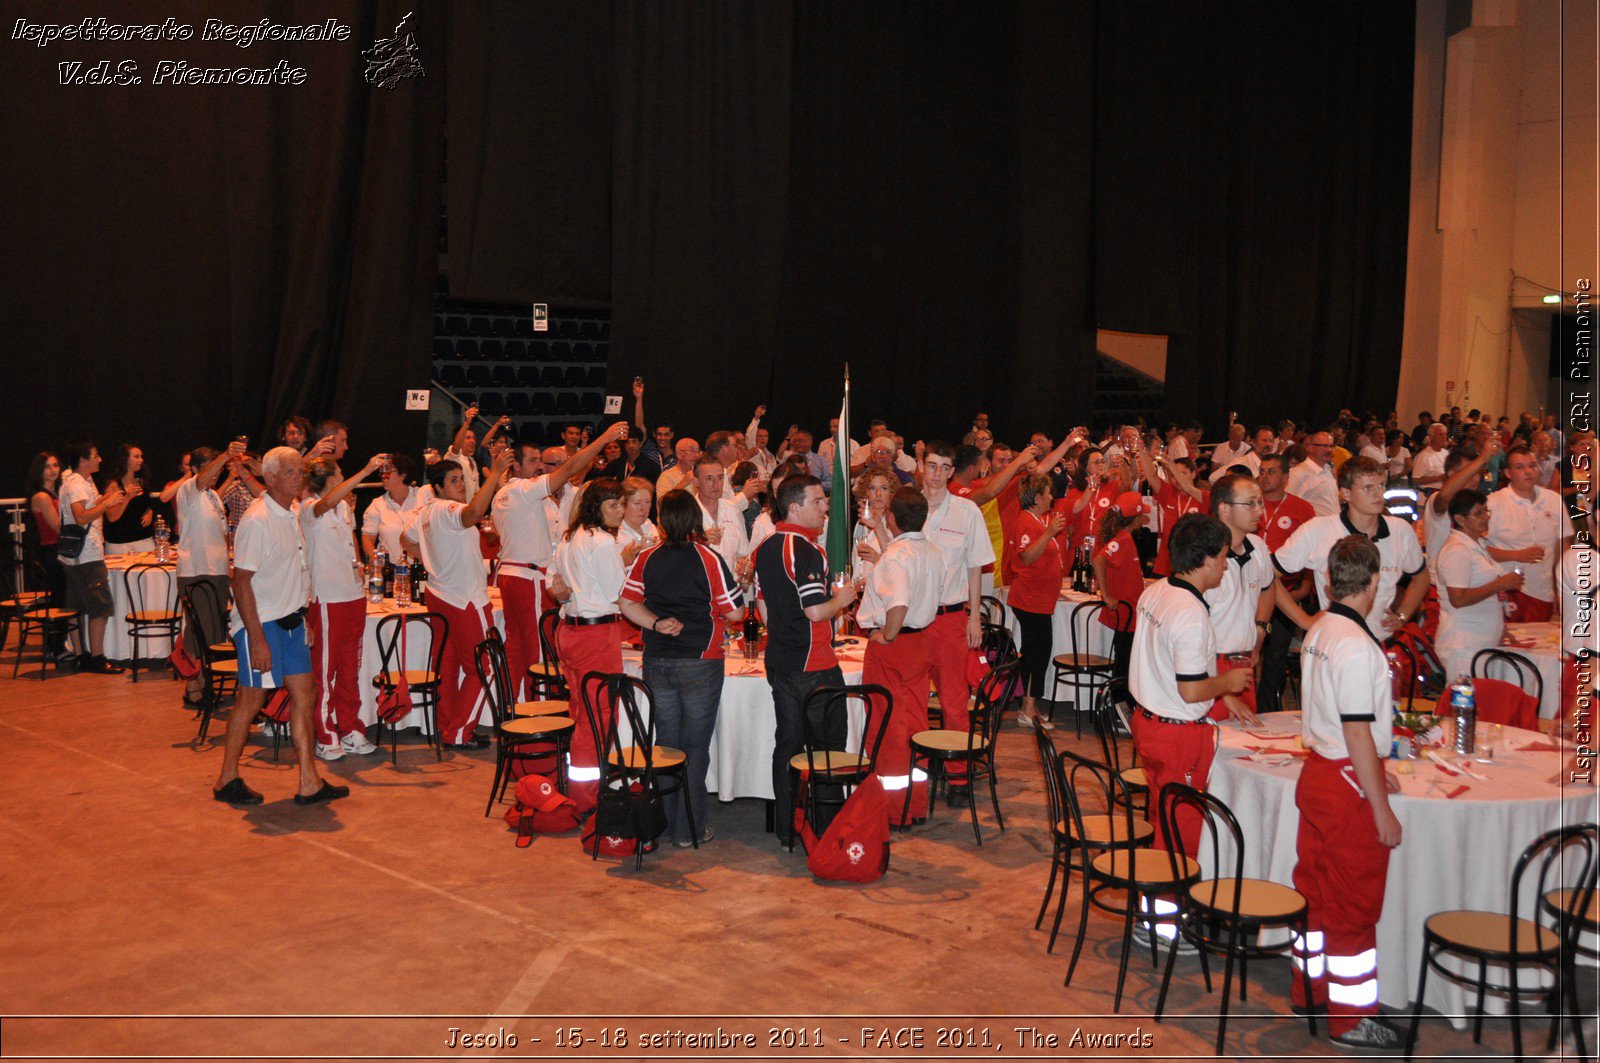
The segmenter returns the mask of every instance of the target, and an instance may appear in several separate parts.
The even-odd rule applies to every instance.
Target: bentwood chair
[[[130,611],[125,617],[130,643],[132,681],[139,682],[140,643],[161,639],[175,642],[180,632],[182,614],[178,609],[168,608],[168,603],[176,600],[175,585],[175,569],[155,563],[137,563],[123,570],[122,576]]]
[[[1588,1057],[1582,1020],[1594,1011],[1580,1007],[1575,978],[1575,956],[1586,919],[1577,913],[1592,918],[1597,876],[1600,871],[1600,824],[1586,823],[1560,827],[1538,836],[1519,857],[1511,877],[1507,913],[1458,909],[1432,915],[1425,921],[1423,956],[1404,1057],[1410,1058],[1415,1047],[1429,969],[1452,981],[1471,982],[1477,991],[1474,1043],[1481,1043],[1485,995],[1490,988],[1505,994],[1510,1008],[1515,1056],[1523,1057],[1520,997],[1534,995],[1545,996],[1552,1020],[1547,1044],[1553,1049],[1564,1015],[1570,1019],[1580,1059]],[[1477,963],[1477,976],[1471,979],[1441,964],[1441,957],[1447,954]],[[1530,968],[1551,980],[1548,988],[1524,981],[1524,970]],[[1508,976],[1505,983],[1489,982],[1490,965]],[[1524,904],[1523,882],[1530,871],[1535,886]],[[1541,915],[1554,917],[1555,927],[1548,927],[1538,921]],[[1534,919],[1518,917],[1519,910],[1532,910]]]
[[[593,733],[597,736],[600,775],[598,805],[614,804],[627,807],[633,826],[636,869],[642,869],[644,853],[656,839],[647,825],[647,808],[661,807],[663,798],[677,792],[685,803],[693,847],[698,849],[701,836],[687,792],[687,756],[682,750],[654,744],[654,714],[647,717],[640,705],[654,704],[648,685],[642,680],[620,673],[589,672],[582,678],[580,696]],[[622,744],[620,723],[625,718],[631,734],[631,744]],[[597,859],[601,847],[597,836],[591,859]],[[596,834],[601,813],[597,810]],[[663,780],[673,785],[662,789]]]
[[[194,705],[199,725],[196,742],[204,742],[213,716],[226,697],[236,694],[238,678],[237,652],[231,643],[226,644],[227,653],[223,653],[222,644],[212,644],[206,634],[208,611],[215,608],[215,593],[209,584],[198,582],[185,587],[180,596],[180,606],[187,626],[199,633],[195,641],[202,685],[200,700]]]
[[[1058,875],[1061,879],[1061,890],[1046,953],[1052,952],[1062,919],[1073,866],[1074,837],[1069,827],[1063,791],[1065,783],[1061,770],[1059,757],[1050,734],[1036,716],[1032,723],[1036,745],[1041,765],[1046,796],[1048,824],[1052,843],[1050,871],[1047,888],[1035,921],[1035,930],[1040,929],[1051,899],[1055,892]]]
[[[1107,607],[1100,598],[1076,603],[1071,609],[1069,625],[1071,652],[1053,657],[1053,672],[1051,685],[1052,719],[1054,703],[1060,700],[1057,695],[1061,687],[1070,684],[1072,688],[1076,736],[1082,738],[1082,722],[1085,709],[1089,708],[1098,688],[1112,677],[1113,662],[1110,657],[1091,652],[1089,633],[1099,629],[1101,616]],[[1119,602],[1118,611],[1131,610],[1131,604]]]
[[[998,829],[1004,832],[1004,821],[997,798],[995,755],[1005,696],[1022,667],[1019,659],[990,669],[973,694],[966,730],[938,729],[920,731],[911,736],[911,773],[914,777],[919,759],[929,767],[929,817],[942,781],[948,787],[952,762],[960,761],[965,764],[966,799],[977,843],[981,848],[982,840],[976,808],[976,784],[987,779]],[[903,821],[909,822],[912,788],[907,786]]]
[[[391,765],[397,765],[397,736],[400,722],[411,712],[413,704],[424,713],[424,736],[434,748],[437,760],[442,760],[442,737],[438,729],[437,715],[443,656],[449,633],[449,620],[438,612],[395,613],[379,620],[375,636],[380,655],[380,667],[372,682],[378,693],[378,725],[390,729]],[[411,656],[411,641],[419,638],[423,639],[425,668],[407,669],[407,661]]]
[[[1211,990],[1209,968],[1203,959],[1211,954],[1225,957],[1216,1052],[1223,1053],[1235,960],[1239,966],[1239,999],[1246,1000],[1248,958],[1266,955],[1281,955],[1307,939],[1309,906],[1305,897],[1292,888],[1268,880],[1244,877],[1245,851],[1243,833],[1235,816],[1221,799],[1181,783],[1168,783],[1156,798],[1173,877],[1179,878],[1204,855],[1212,876],[1200,878],[1176,893],[1178,932],[1200,950],[1207,992]],[[1156,1021],[1161,1021],[1178,949],[1169,949],[1155,1012]],[[1178,825],[1183,817],[1197,817],[1201,825],[1195,851],[1190,853]],[[1290,929],[1296,937],[1282,945],[1261,945],[1261,931],[1281,927]],[[1309,965],[1302,963],[1300,969],[1307,1000],[1313,999]],[[1316,1037],[1315,1008],[1306,1009],[1311,1036]]]
[[[39,641],[41,666],[40,680],[48,679],[51,666],[60,669],[51,645],[64,645],[66,639],[78,626],[81,616],[78,612],[51,605],[49,595],[41,590],[21,590],[13,585],[11,566],[5,566],[0,572],[0,596],[11,626],[16,626],[17,644],[12,678],[17,678],[29,634],[37,634]],[[42,568],[35,563],[28,566],[28,583],[35,588],[44,588],[46,584]]]
[[[1112,679],[1103,686],[1096,700],[1096,720],[1103,762],[1122,779],[1130,796],[1136,800],[1139,814],[1149,818],[1148,778],[1145,771],[1138,763],[1138,752],[1131,739],[1131,720],[1136,707],[1124,679]],[[1123,739],[1127,740],[1127,754],[1123,752]]]
[[[803,751],[791,757],[788,765],[791,790],[791,816],[798,814],[812,833],[819,838],[847,799],[847,789],[861,784],[873,773],[892,709],[892,696],[888,689],[875,683],[852,686],[821,686],[810,692],[802,705]],[[844,748],[849,730],[849,711],[852,702],[860,702],[863,715],[861,752],[850,752]],[[781,837],[791,838],[796,833],[794,822],[777,825]]]
[[[552,608],[544,611],[538,619],[538,631],[542,660],[527,667],[531,693],[542,700],[570,702],[572,695],[561,667],[556,641],[556,632],[560,623],[560,608]]]
[[[489,815],[513,780],[516,768],[553,776],[560,792],[567,793],[566,758],[576,723],[569,716],[545,712],[518,714],[513,703],[504,643],[497,629],[491,627],[486,638],[475,649],[475,666],[483,686],[495,732],[496,765],[485,815]],[[545,705],[566,703],[539,703]]]
[[[1525,693],[1532,696],[1536,704],[1542,704],[1544,689],[1543,677],[1532,660],[1521,654],[1499,648],[1489,648],[1477,652],[1471,659],[1470,672],[1472,678],[1493,678],[1488,675],[1490,666],[1499,665],[1502,669],[1500,679],[1505,680],[1507,673],[1516,677],[1511,681]]]

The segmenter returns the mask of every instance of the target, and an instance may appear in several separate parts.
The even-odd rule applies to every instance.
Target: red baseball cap
[[[1117,497],[1114,503],[1115,508],[1124,516],[1131,516],[1144,511],[1144,497],[1134,491],[1125,491]]]
[[[517,782],[516,799],[524,807],[540,812],[548,812],[571,800],[561,793],[547,776],[532,774],[523,777]]]

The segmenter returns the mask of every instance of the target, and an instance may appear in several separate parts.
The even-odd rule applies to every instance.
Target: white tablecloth
[[[1052,657],[1073,652],[1072,629],[1072,610],[1084,602],[1095,600],[1095,596],[1063,589],[1052,615]],[[1077,618],[1079,651],[1107,657],[1111,656],[1112,630],[1094,619],[1092,611],[1084,610]],[[1008,602],[1008,588],[1000,588],[994,593],[1006,606],[1007,623],[1020,648],[1021,631]],[[1052,663],[1046,673],[1045,690],[1047,698],[1054,689],[1056,666]],[[1062,690],[1070,689],[1070,682]]]
[[[1464,776],[1450,781],[1428,761],[1386,762],[1390,770],[1400,769],[1401,790],[1390,803],[1403,828],[1402,845],[1391,855],[1383,911],[1377,928],[1380,1000],[1397,1010],[1410,1005],[1421,961],[1423,924],[1429,915],[1457,908],[1507,911],[1511,871],[1519,855],[1536,836],[1563,824],[1584,822],[1595,818],[1596,790],[1586,787],[1561,788],[1549,782],[1562,766],[1560,753],[1519,751],[1518,747],[1545,740],[1537,733],[1506,728],[1494,765],[1470,764],[1487,782]],[[1233,724],[1219,727],[1221,742],[1207,789],[1231,807],[1245,833],[1245,875],[1292,885],[1298,823],[1294,792],[1302,761],[1289,756],[1253,755],[1247,746],[1292,749],[1300,728],[1298,713],[1267,714],[1257,732],[1283,734],[1277,741],[1255,737]],[[1426,1005],[1446,1014],[1467,1014],[1472,1004],[1471,994],[1433,972],[1428,980]],[[1456,799],[1445,799],[1444,790],[1464,783],[1471,788]],[[1489,998],[1488,1010],[1504,1014],[1504,1002]]]
[[[112,615],[107,621],[104,639],[104,654],[111,661],[126,661],[132,657],[133,649],[126,618],[133,608],[127,585],[127,570],[135,564],[154,562],[154,554],[131,554],[105,558],[112,601]],[[142,606],[144,610],[179,609],[175,565],[167,564],[158,571],[144,570],[136,578],[141,585]],[[172,650],[172,641],[166,638],[141,638],[138,648],[142,659],[159,660],[168,657]]]
[[[1509,624],[1505,627],[1507,635],[1524,644],[1507,644],[1499,648],[1519,655],[1531,661],[1539,671],[1543,684],[1539,713],[1542,718],[1554,719],[1560,711],[1560,684],[1562,669],[1560,624],[1554,622]],[[1502,663],[1492,662],[1485,673],[1490,677],[1515,682],[1517,678],[1514,669]]]
[[[377,719],[377,691],[372,682],[380,670],[382,659],[377,639],[378,624],[383,618],[401,612],[391,597],[380,605],[368,603],[360,665],[361,722],[369,726]],[[404,664],[392,666],[409,670],[420,670],[428,667],[428,640],[423,638],[420,626],[411,624],[412,631],[403,644]],[[489,593],[494,625],[503,629],[504,621],[498,589],[491,587]],[[401,728],[425,727],[424,715],[420,709],[414,709],[398,723]],[[478,708],[478,723],[489,723],[487,701],[480,700]],[[404,612],[420,614],[427,610],[419,603],[407,608]]]
[[[746,797],[773,800],[772,765],[776,726],[773,698],[761,660],[747,661],[735,651],[725,661],[725,678],[711,745],[707,787],[724,802]],[[845,682],[851,686],[861,683],[864,641],[854,639],[850,645],[836,649]],[[858,702],[849,703],[848,750],[860,750],[864,715]],[[624,650],[624,669],[631,675],[642,676],[642,657],[638,650]],[[625,742],[631,736],[623,720]]]

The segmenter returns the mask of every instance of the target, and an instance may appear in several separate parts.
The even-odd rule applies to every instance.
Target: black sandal
[[[296,794],[293,799],[296,804],[303,805],[310,805],[328,802],[346,797],[351,793],[348,786],[335,785],[324,780],[319,790],[309,795]]]
[[[239,776],[212,792],[215,800],[239,807],[261,805],[264,800],[263,795],[253,790]]]

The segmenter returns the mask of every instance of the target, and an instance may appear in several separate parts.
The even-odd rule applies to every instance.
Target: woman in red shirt
[[[1063,559],[1058,537],[1068,521],[1062,512],[1051,512],[1052,488],[1050,477],[1035,473],[1022,479],[1018,494],[1019,511],[1010,532],[1007,554],[1014,566],[1007,601],[1020,627],[1023,698],[1017,721],[1026,726],[1036,718],[1038,699],[1043,696],[1046,670],[1052,658],[1052,617],[1060,594],[1063,577]]]
[[[1146,521],[1142,496],[1128,490],[1118,496],[1106,512],[1101,524],[1098,543],[1091,562],[1105,608],[1099,615],[1100,622],[1113,630],[1113,676],[1127,679],[1136,619],[1136,604],[1144,588],[1144,578],[1136,547],[1129,533]]]

